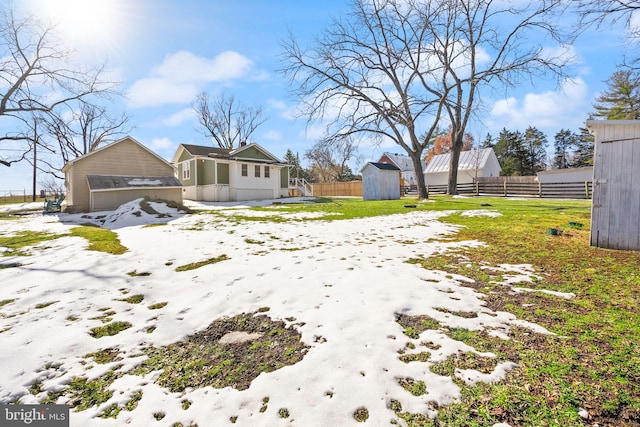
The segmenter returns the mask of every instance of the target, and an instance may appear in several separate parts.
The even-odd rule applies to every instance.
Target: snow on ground
[[[416,339],[409,339],[395,320],[398,314],[428,315],[447,327],[506,331],[513,325],[542,329],[505,312],[493,312],[486,307],[480,294],[463,284],[468,278],[425,269],[405,262],[408,258],[430,255],[455,248],[481,245],[477,241],[452,242],[446,238],[457,232],[457,227],[437,221],[445,212],[412,211],[401,215],[334,221],[235,222],[221,215],[203,214],[187,215],[158,204],[152,205],[164,218],[142,212],[138,202],[131,202],[110,213],[33,215],[1,223],[0,235],[7,236],[23,230],[46,230],[62,234],[78,224],[97,221],[114,230],[129,251],[120,256],[85,250],[87,243],[80,237],[64,237],[38,246],[29,257],[0,257],[1,264],[22,263],[21,267],[0,269],[0,300],[16,299],[1,307],[0,402],[36,403],[39,399],[27,390],[38,379],[47,391],[58,389],[74,376],[99,377],[110,365],[83,364],[83,355],[110,347],[119,347],[126,369],[141,363],[139,348],[150,344],[158,347],[179,341],[208,326],[213,320],[270,307],[266,314],[275,320],[294,319],[303,342],[311,347],[301,362],[258,376],[247,390],[199,388],[176,394],[154,383],[154,373],[144,376],[124,375],[112,384],[113,397],[100,407],[71,413],[71,426],[169,426],[176,422],[206,426],[230,425],[230,417],[237,417],[236,426],[279,426],[359,425],[352,415],[360,407],[368,408],[370,425],[386,425],[395,415],[389,407],[392,398],[401,402],[404,411],[436,414],[435,407],[458,400],[461,391],[451,378],[434,374],[428,367],[460,351],[475,351],[466,345],[447,336],[442,330],[427,330]],[[113,321],[128,321],[134,325],[114,336],[95,339],[88,334],[89,329],[103,324],[95,318],[103,314],[105,306],[116,312]],[[499,381],[517,365],[505,361],[489,374],[463,370],[455,374],[469,383]],[[122,411],[115,420],[96,417],[113,402],[124,402],[138,389],[144,394],[135,411]],[[402,363],[397,352],[411,342],[416,348],[405,353],[425,351],[422,341],[439,345],[427,362]],[[414,396],[397,384],[399,377],[425,381],[426,395]],[[174,267],[223,255],[230,259],[186,272],[176,272]],[[122,290],[145,296],[141,305],[122,302]],[[230,204],[222,207],[246,210],[251,204]],[[454,312],[478,312],[475,318],[456,316]],[[168,302],[162,309],[149,311],[149,304]],[[158,422],[152,415],[161,409],[167,416]],[[277,409],[287,408],[291,417],[282,419]],[[194,403],[185,411],[180,402],[186,398]],[[148,276],[130,277],[131,271],[152,273]],[[268,410],[260,412],[264,397],[269,397]],[[167,226],[143,227],[151,222],[164,222]]]

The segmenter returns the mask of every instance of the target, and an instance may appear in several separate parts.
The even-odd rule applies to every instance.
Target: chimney
[[[240,147],[245,147],[247,145],[246,141],[241,141],[240,143]]]

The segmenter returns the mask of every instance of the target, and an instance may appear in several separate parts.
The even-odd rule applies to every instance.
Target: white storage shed
[[[590,237],[591,245],[603,248],[630,250],[640,250],[640,120],[590,120],[585,123],[595,137],[594,156],[593,194]]]
[[[401,170],[397,166],[386,163],[378,163],[370,162],[365,165],[361,171],[362,177],[363,200],[393,200],[400,199],[401,194],[400,177]]]

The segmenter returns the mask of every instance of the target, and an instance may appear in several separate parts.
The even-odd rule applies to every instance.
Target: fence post
[[[507,183],[506,179],[502,182],[504,182],[504,195],[506,198],[507,194]]]
[[[585,188],[586,198],[588,199],[590,198],[589,191],[589,181],[585,181]]]
[[[476,180],[475,184],[476,196],[479,196],[479,182]]]
[[[539,197],[542,198],[542,183],[540,182],[538,182],[539,186]]]

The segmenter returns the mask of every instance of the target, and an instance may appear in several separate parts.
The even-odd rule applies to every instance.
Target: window
[[[270,168],[269,166],[265,166],[264,169],[264,176],[265,178],[269,178],[270,176]]]
[[[255,173],[255,177],[259,177],[261,176],[260,171],[260,167],[261,166],[257,165],[254,167]]]
[[[190,162],[186,162],[182,164],[182,179],[185,180],[189,180],[190,178]]]
[[[248,175],[248,165],[246,164],[242,164],[241,167],[241,175],[245,177],[249,176]]]

